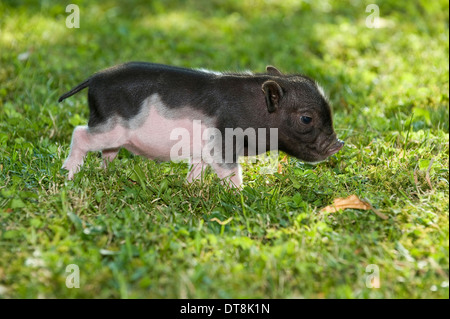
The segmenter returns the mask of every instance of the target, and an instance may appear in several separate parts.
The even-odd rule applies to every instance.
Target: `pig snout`
[[[337,140],[329,147],[327,156],[330,156],[337,153],[338,152],[342,149],[345,143],[345,142],[339,139],[335,139]]]
[[[336,133],[334,133],[334,130],[331,130],[331,133],[328,133],[329,135],[324,134],[319,137],[317,142],[318,148],[319,153],[325,158],[337,153],[338,152],[342,149],[345,143],[337,137]]]

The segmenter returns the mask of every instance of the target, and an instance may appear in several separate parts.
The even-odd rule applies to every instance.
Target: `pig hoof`
[[[66,167],[68,166],[64,164],[62,167],[62,169],[64,169],[68,171],[67,179],[69,180],[73,180],[75,173],[77,173],[77,170],[72,168]]]

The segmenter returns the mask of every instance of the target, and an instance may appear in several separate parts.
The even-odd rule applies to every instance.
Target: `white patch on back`
[[[195,69],[195,70],[206,73],[211,74],[213,74],[219,76],[224,75],[221,72],[209,70],[204,68],[199,68]]]
[[[253,72],[252,72],[249,70],[245,70],[241,72],[238,72],[238,74],[247,75],[254,75]]]
[[[239,72],[231,72],[225,71],[227,72],[222,72],[214,71],[203,68],[198,68],[194,70],[206,73],[211,74],[218,76],[235,75],[254,75],[252,71],[246,70]]]

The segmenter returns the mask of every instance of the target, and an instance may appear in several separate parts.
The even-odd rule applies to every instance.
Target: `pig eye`
[[[301,116],[301,118],[300,118],[302,123],[305,124],[310,124],[312,120],[312,118],[307,116]]]

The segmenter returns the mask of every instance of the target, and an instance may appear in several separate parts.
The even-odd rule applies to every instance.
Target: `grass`
[[[80,8],[80,29],[66,29],[65,3],[45,1],[1,1],[0,10],[0,297],[5,298],[436,298],[449,298],[449,34],[448,1],[418,1],[414,2],[378,1],[383,28],[366,28],[366,2],[314,1],[249,1],[227,0],[201,1],[128,1],[126,7],[111,0],[99,2],[77,1]],[[261,72],[270,63],[287,72],[308,74],[321,82],[333,105],[336,132],[346,143],[345,149],[325,162],[313,167],[289,157],[280,174],[260,175],[258,165],[244,167],[244,189],[240,193],[225,189],[211,173],[202,184],[184,185],[187,164],[153,162],[122,151],[106,172],[100,168],[100,154],[90,154],[82,171],[70,182],[60,168],[68,152],[73,127],[87,122],[88,111],[85,93],[58,104],[57,97],[99,69],[130,60],[140,60],[190,67]],[[383,220],[372,212],[349,209],[335,213],[319,212],[336,198],[354,194],[365,199],[390,218]],[[80,288],[66,288],[67,265],[78,264],[80,271]],[[368,264],[379,267],[380,289],[366,287]]]

